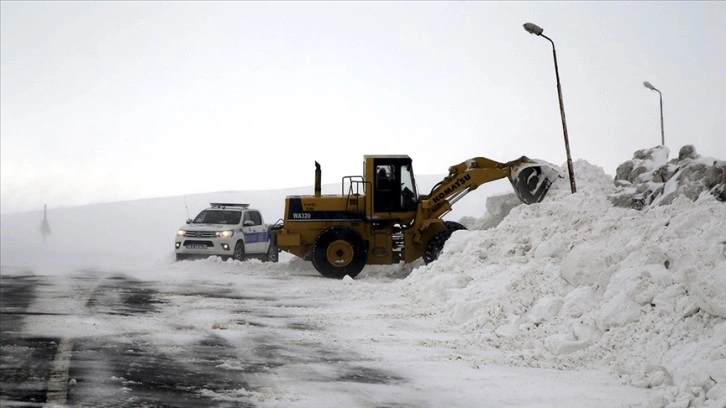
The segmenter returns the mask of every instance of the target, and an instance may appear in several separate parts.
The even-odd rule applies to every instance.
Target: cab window
[[[262,218],[259,212],[255,211],[251,211],[247,214],[250,214],[251,218],[254,223],[254,225],[261,225],[262,223]]]
[[[263,224],[262,223],[262,219],[260,213],[256,211],[248,211],[244,213],[243,225],[248,224],[246,225],[251,225],[246,221],[249,221],[253,224],[250,224],[255,226]]]
[[[400,211],[399,204],[400,186],[397,180],[398,164],[389,160],[380,160],[374,167],[375,174],[374,189],[374,212],[387,212]]]
[[[387,164],[385,165],[376,165],[376,189],[379,191],[391,191],[393,187],[394,179],[394,169],[392,165]]]
[[[412,168],[411,164],[401,167],[401,208],[405,211],[412,211],[416,209],[418,200],[418,196],[414,179]]]

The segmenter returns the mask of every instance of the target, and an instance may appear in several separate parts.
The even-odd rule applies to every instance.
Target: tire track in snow
[[[69,374],[70,362],[72,357],[73,341],[71,338],[62,338],[57,348],[50,375],[47,386],[47,395],[46,402],[50,407],[66,405],[69,382]],[[82,298],[79,306],[75,311],[76,316],[82,314],[94,293],[104,280],[99,278],[84,294]]]

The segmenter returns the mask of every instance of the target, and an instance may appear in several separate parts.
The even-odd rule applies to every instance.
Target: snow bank
[[[688,185],[701,185],[706,192],[709,188],[704,179],[686,179],[684,168],[703,165],[704,161],[688,156],[670,164],[681,167],[658,183],[651,178],[663,172],[667,155],[665,148],[654,148],[643,159],[634,159],[626,176],[636,184],[651,186],[648,211],[614,207],[607,196],[616,194],[613,180],[600,169],[581,160],[575,163],[578,193],[570,194],[568,182],[561,181],[542,204],[517,206],[494,228],[478,231],[454,232],[437,262],[417,268],[400,284],[413,303],[459,327],[462,342],[493,350],[490,359],[502,364],[569,369],[606,365],[627,383],[659,390],[652,406],[726,407],[726,203],[700,191],[694,198]],[[674,178],[679,185],[673,189],[666,185]]]
[[[615,182],[621,189],[610,197],[614,205],[622,207],[640,209],[672,203],[677,196],[685,196],[695,201],[698,197],[706,191],[721,201],[726,201],[726,161],[717,160],[713,158],[700,156],[693,145],[686,145],[680,149],[678,157],[668,161],[669,150],[664,146],[636,151],[632,160],[627,161],[619,166],[616,171]]]

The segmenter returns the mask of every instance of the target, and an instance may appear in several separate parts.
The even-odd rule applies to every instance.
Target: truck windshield
[[[231,224],[235,225],[240,223],[241,217],[241,211],[217,210],[203,210],[193,221],[193,223],[210,224]]]

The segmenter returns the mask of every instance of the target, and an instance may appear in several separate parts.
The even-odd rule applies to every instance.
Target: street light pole
[[[645,87],[651,90],[655,91],[659,93],[660,105],[660,112],[661,134],[662,138],[661,141],[661,145],[665,145],[664,140],[664,135],[663,114],[663,100],[661,91],[660,91],[653,86],[650,82],[644,80],[643,84]]]
[[[565,144],[568,170],[570,180],[571,192],[576,193],[576,186],[573,166],[570,151],[568,134],[565,115],[564,106],[558,69],[558,64],[556,55],[555,44],[550,38],[543,34],[543,29],[540,27],[532,23],[525,23],[523,26],[526,31],[532,34],[543,37],[549,41],[552,45],[553,56],[556,76],[557,88],[559,104]]]

